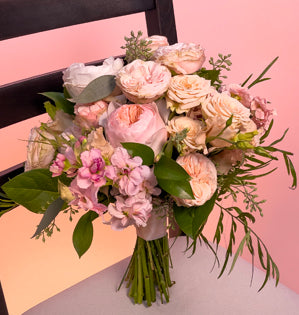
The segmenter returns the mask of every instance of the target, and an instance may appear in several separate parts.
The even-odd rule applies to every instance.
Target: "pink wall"
[[[268,98],[278,113],[272,136],[273,140],[280,136],[285,128],[290,127],[289,134],[282,147],[295,153],[294,164],[299,168],[298,158],[299,148],[295,133],[298,129],[297,72],[299,68],[298,15],[298,0],[241,1],[233,0],[222,1],[174,0],[178,36],[180,41],[200,43],[205,48],[208,56],[216,56],[218,52],[232,54],[233,67],[228,82],[240,82],[252,72],[258,74],[278,54],[280,59],[270,73],[272,80],[261,84],[253,90],[256,94]],[[71,235],[75,222],[71,223],[65,217],[58,222],[62,232],[56,234],[45,244],[29,239],[40,218],[20,207],[0,219],[0,245],[2,256],[0,260],[0,276],[5,293],[10,314],[19,314],[39,302],[96,272],[127,256],[132,252],[135,237],[132,229],[121,233],[111,232],[109,228],[97,222],[95,226],[95,238],[91,249],[82,259],[78,260],[71,244]],[[142,15],[138,14],[128,18],[113,19],[109,21],[93,23],[5,41],[0,44],[0,84],[6,83],[51,70],[66,67],[73,62],[85,62],[112,55],[120,54],[123,36],[128,34],[131,30],[146,30]],[[299,277],[297,269],[299,264],[298,233],[299,208],[298,203],[298,191],[289,190],[290,180],[287,176],[282,163],[276,163],[280,168],[275,173],[260,181],[259,194],[268,201],[264,206],[264,219],[258,219],[256,230],[265,241],[281,272],[281,282],[299,293]],[[26,142],[20,140],[26,140],[29,130],[39,119],[6,129],[0,131],[0,170],[25,159]],[[208,233],[215,223],[211,220]]]

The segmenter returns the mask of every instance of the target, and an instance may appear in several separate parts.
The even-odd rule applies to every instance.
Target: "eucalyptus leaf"
[[[76,103],[86,104],[87,103],[91,103],[102,99],[110,95],[113,91],[116,85],[115,80],[115,76],[113,75],[104,75],[97,78],[90,82],[76,99]]]
[[[165,156],[166,155],[162,155],[160,159],[155,165],[154,173],[158,180],[159,182],[159,179],[170,180],[181,181],[188,180],[191,178],[190,177],[183,167],[178,164],[177,162],[170,158]]]
[[[74,104],[66,99],[64,95],[64,93],[58,92],[46,92],[42,93],[39,93],[44,96],[45,96],[53,101],[54,101],[56,108],[62,110],[66,113],[73,115],[74,113]]]
[[[78,222],[74,230],[73,235],[73,244],[76,251],[79,257],[80,258],[89,248],[91,244],[93,237],[93,228],[92,221],[98,217],[97,213],[93,211],[89,211],[81,217]]]
[[[123,147],[127,150],[130,155],[134,157],[137,156],[141,157],[143,161],[143,165],[149,165],[147,166],[153,165],[154,161],[154,151],[148,146],[143,144],[137,143],[128,142],[124,143],[121,143]]]
[[[58,188],[58,181],[56,177],[52,177],[52,173],[47,169],[35,169],[30,171],[23,173],[15,177],[3,185],[2,188],[9,198],[33,212],[38,213],[44,213],[50,204],[59,197]]]
[[[44,229],[48,227],[49,225],[55,218],[61,210],[63,206],[64,202],[64,199],[63,201],[60,197],[50,204],[43,216],[37,228],[37,229],[32,237],[33,238],[41,233]]]

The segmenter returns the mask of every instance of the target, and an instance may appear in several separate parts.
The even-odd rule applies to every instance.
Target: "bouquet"
[[[130,37],[125,37],[126,59],[107,58],[101,66],[86,66],[81,63],[73,64],[63,72],[63,92],[46,92],[41,94],[50,99],[43,104],[50,118],[48,122],[32,129],[28,142],[28,150],[25,172],[13,178],[2,186],[1,200],[2,214],[20,205],[33,212],[42,214],[42,218],[33,236],[44,240],[56,230],[55,218],[58,214],[81,215],[73,233],[73,245],[80,258],[88,249],[93,239],[93,221],[99,218],[113,229],[119,231],[131,225],[136,227],[137,240],[131,260],[120,285],[126,280],[130,296],[136,304],[145,301],[149,307],[159,293],[162,303],[169,301],[169,289],[174,283],[170,276],[171,259],[169,251],[168,234],[179,227],[180,234],[186,236],[186,248],[194,254],[198,242],[206,244],[214,254],[218,263],[217,248],[225,232],[223,223],[224,217],[230,218],[229,241],[219,276],[223,274],[232,255],[231,271],[246,246],[253,257],[257,253],[261,265],[266,271],[262,289],[272,274],[278,284],[279,271],[266,246],[251,227],[256,215],[262,215],[262,200],[258,199],[255,179],[272,173],[275,169],[268,169],[270,162],[277,159],[277,154],[283,155],[288,173],[293,177],[292,189],[297,185],[296,173],[291,160],[292,153],[276,147],[286,135],[269,144],[264,144],[270,133],[275,113],[265,98],[252,94],[250,89],[255,85],[268,79],[265,75],[277,59],[276,57],[254,81],[251,74],[242,84],[223,84],[223,71],[229,71],[231,66],[230,55],[219,54],[217,60],[210,58],[208,68],[204,67],[205,57],[204,49],[198,44],[181,42],[170,46],[164,36],[143,37],[140,31],[136,36],[133,31]],[[219,215],[213,239],[209,241],[203,232],[210,214],[215,208]],[[243,201],[244,209],[234,206],[225,206],[226,199]],[[235,235],[240,226],[244,234],[237,246]]]

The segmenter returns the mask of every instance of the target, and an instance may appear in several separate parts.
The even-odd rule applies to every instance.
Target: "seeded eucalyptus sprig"
[[[142,60],[147,61],[151,60],[152,56],[151,49],[147,46],[153,41],[147,41],[143,39],[141,39],[142,33],[140,30],[137,34],[136,37],[133,31],[130,32],[131,37],[124,37],[124,38],[126,42],[125,46],[121,46],[121,48],[126,50],[126,55],[125,60],[129,63],[137,59],[141,59]]]

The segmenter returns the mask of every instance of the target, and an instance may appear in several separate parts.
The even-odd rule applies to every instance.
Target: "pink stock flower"
[[[98,203],[97,195],[99,190],[99,186],[92,184],[86,189],[81,188],[78,184],[78,177],[76,177],[71,183],[69,188],[75,198],[69,203],[69,205],[78,207],[79,208],[87,211],[91,210],[96,212],[101,215],[102,214],[108,209],[105,205]]]
[[[133,196],[143,191],[147,192],[151,194],[160,195],[160,189],[156,187],[157,182],[152,169],[145,165],[142,165],[142,159],[138,157],[131,158],[127,151],[127,150],[119,146],[111,157],[111,165],[106,167],[106,176],[114,181],[117,185],[120,193],[123,195]]]
[[[87,104],[76,104],[74,108],[75,114],[76,114],[75,121],[77,124],[84,128],[88,129],[93,127],[97,128],[99,125],[99,119],[103,113],[107,111],[108,105],[106,102],[102,101],[98,101],[93,103]]]
[[[140,193],[136,195],[126,198],[122,196],[116,196],[116,202],[108,204],[108,213],[112,216],[111,223],[112,229],[117,230],[121,230],[126,227],[130,225],[134,224],[138,227],[142,226],[142,227],[146,226],[147,221],[149,218],[152,210],[152,206],[151,197],[143,193]]]
[[[276,114],[275,110],[271,110],[267,108],[267,100],[264,98],[258,97],[254,97],[250,105],[251,114],[253,115],[252,119],[255,123],[258,129],[261,128],[267,128],[270,122],[271,117]]]
[[[66,160],[65,156],[63,154],[59,153],[58,153],[55,160],[52,164],[49,169],[52,173],[52,177],[60,176],[62,173],[64,169],[65,160]]]
[[[167,134],[166,127],[159,113],[155,103],[148,104],[138,104],[122,105],[109,114],[105,131],[108,140],[113,147],[117,147],[121,145],[122,142],[135,142],[148,145],[153,149],[156,155],[159,153],[167,139]]]
[[[97,149],[92,149],[89,151],[85,151],[81,153],[80,157],[83,165],[78,171],[77,183],[80,188],[85,189],[93,184],[97,187],[103,186],[106,182],[105,175],[105,163],[101,155],[101,151]]]

